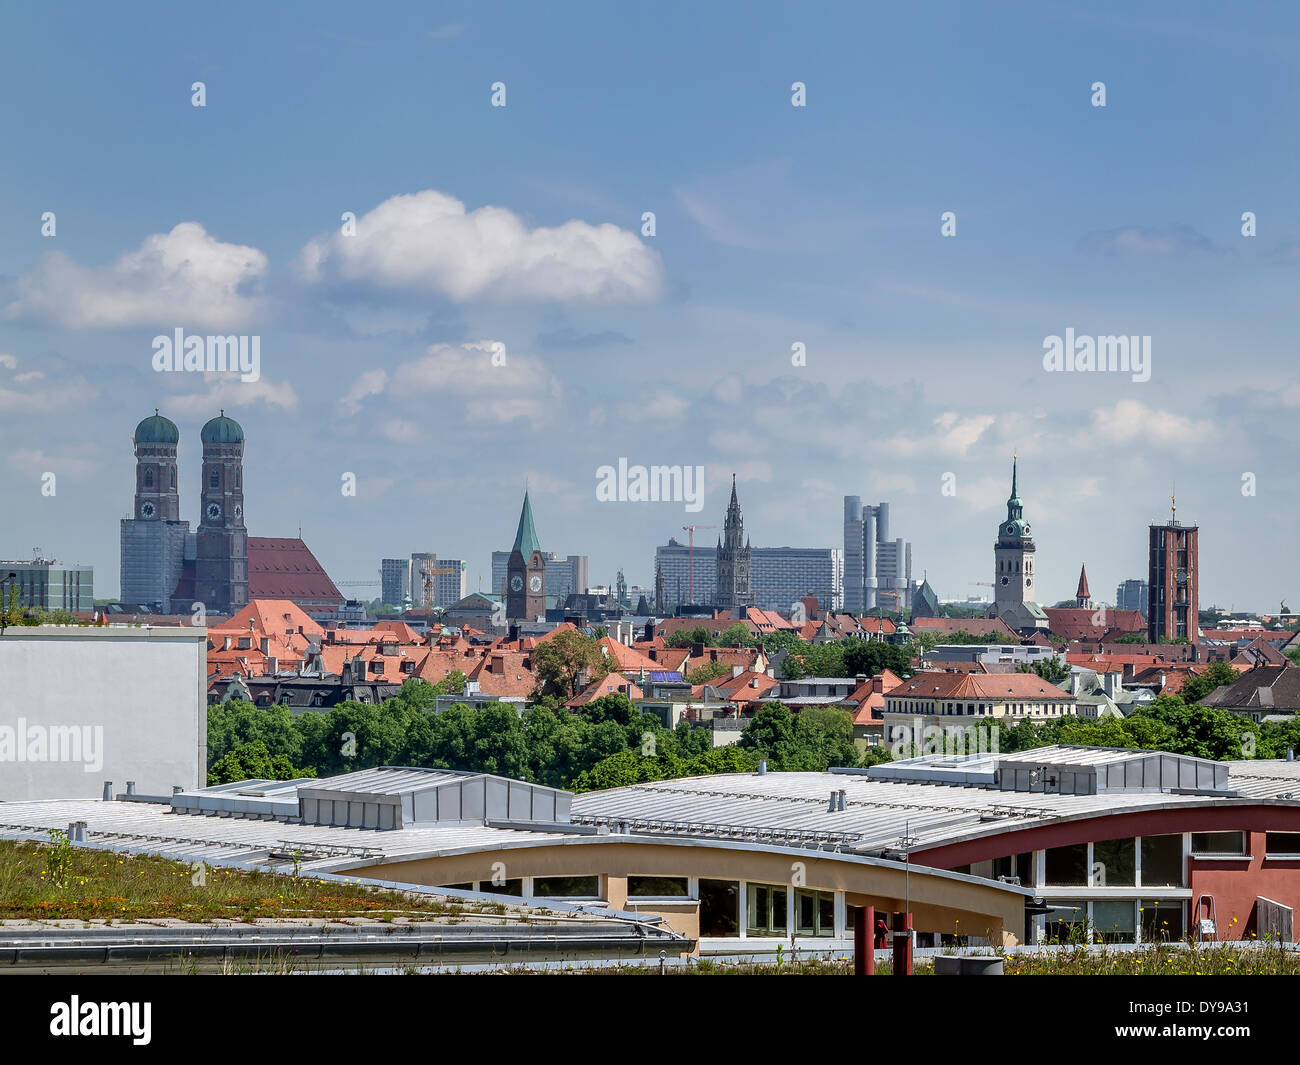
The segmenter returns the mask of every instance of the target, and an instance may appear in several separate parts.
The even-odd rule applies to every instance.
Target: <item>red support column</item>
[[[874,931],[875,911],[873,906],[857,907],[854,931],[854,975],[874,975],[875,970],[874,945]]]
[[[912,915],[908,913],[902,915],[902,929],[893,932],[893,975],[913,975]]]

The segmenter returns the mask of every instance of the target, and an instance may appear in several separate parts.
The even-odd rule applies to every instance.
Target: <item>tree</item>
[[[707,662],[689,673],[686,678],[690,684],[695,685],[703,684],[731,673],[731,667],[723,662]]]
[[[285,780],[316,776],[313,769],[296,770],[285,755],[272,756],[263,741],[255,741],[241,745],[217,761],[208,771],[208,787],[252,779],[273,780]]]
[[[1134,632],[1129,632],[1123,634],[1111,642],[1119,644],[1143,644],[1147,642],[1146,634]]]
[[[1071,670],[1059,657],[1055,656],[1049,659],[1040,659],[1032,663],[1027,662],[1019,664],[1016,668],[1017,673],[1033,673],[1052,684],[1059,684],[1070,676]]]
[[[629,786],[635,784],[662,779],[661,771],[656,759],[631,751],[622,751],[603,759],[590,769],[579,774],[572,784],[572,790],[579,792]]]
[[[752,635],[748,627],[742,622],[737,622],[721,632],[717,639],[717,646],[722,647],[745,647],[752,646],[754,642]]]
[[[577,685],[579,677],[585,673],[588,684],[603,679],[609,672],[608,661],[598,641],[575,630],[563,630],[538,645],[531,654],[532,669],[537,679],[536,695],[556,695],[562,699],[569,699],[578,694]]]
[[[701,644],[705,646],[714,646],[714,639],[712,634],[706,627],[698,626],[693,628],[680,630],[666,639],[666,646],[673,648],[679,648],[692,646],[696,644]]]
[[[1193,674],[1187,677],[1178,693],[1184,701],[1189,703],[1198,702],[1218,687],[1235,683],[1240,675],[1225,662],[1214,662],[1203,674]]]
[[[850,640],[845,643],[842,656],[844,676],[877,675],[887,668],[901,677],[909,676],[911,672],[911,657],[906,648],[877,641],[859,640]]]

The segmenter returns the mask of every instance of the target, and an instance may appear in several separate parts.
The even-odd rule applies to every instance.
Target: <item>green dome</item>
[[[201,440],[203,444],[220,444],[241,443],[244,439],[243,431],[239,424],[232,419],[224,416],[224,410],[221,415],[208,421],[203,427],[201,433]]]
[[[133,438],[136,444],[179,444],[179,431],[175,423],[157,413],[141,421],[136,428]]]

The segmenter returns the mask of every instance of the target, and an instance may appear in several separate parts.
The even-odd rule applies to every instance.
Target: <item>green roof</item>
[[[201,433],[201,441],[205,444],[238,443],[244,441],[244,436],[241,426],[234,420],[225,416],[223,411],[220,416],[212,419],[203,426]]]
[[[534,551],[540,552],[540,546],[534,526],[529,496],[526,490],[513,549],[519,551],[525,559],[529,558]]]
[[[142,443],[157,444],[177,444],[179,440],[179,430],[174,423],[156,412],[154,416],[149,416],[140,422],[136,428],[133,439],[138,444]]]

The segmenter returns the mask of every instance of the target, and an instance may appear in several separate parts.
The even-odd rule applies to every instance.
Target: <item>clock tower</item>
[[[545,560],[535,531],[529,496],[526,490],[515,541],[508,562],[505,595],[507,620],[536,621],[545,617]]]
[[[994,601],[988,616],[1000,618],[1011,628],[1020,631],[1027,629],[1047,629],[1049,620],[1036,602],[1034,560],[1036,550],[1030,525],[1024,518],[1024,507],[1018,493],[1018,474],[1017,461],[1013,456],[1013,480],[1005,520],[999,528],[995,549]]]
[[[247,534],[244,522],[242,476],[243,428],[222,413],[204,425],[201,434],[203,456],[200,522],[196,540],[195,601],[203,603],[208,613],[228,616],[243,608],[248,603],[248,579]]]

